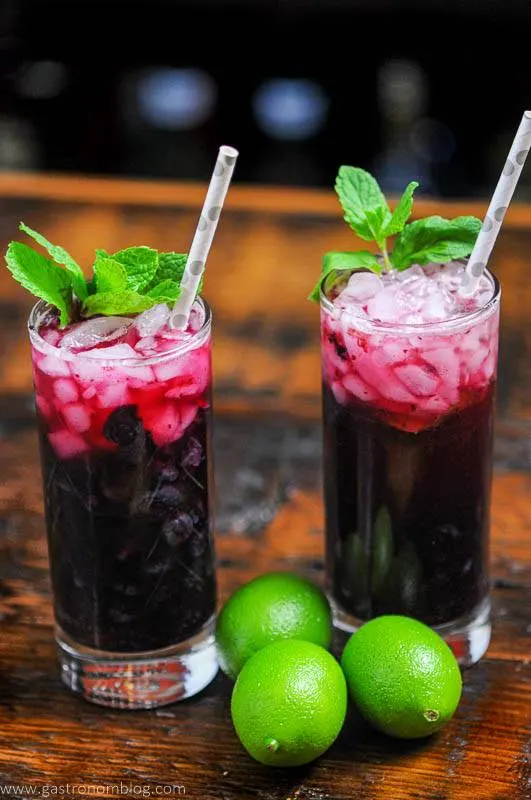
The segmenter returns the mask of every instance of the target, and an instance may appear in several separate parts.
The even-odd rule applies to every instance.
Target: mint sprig
[[[18,242],[11,242],[7,250],[5,257],[8,268],[16,280],[31,293],[57,308],[60,314],[60,326],[66,325],[70,318],[72,299],[72,279],[71,274],[25,244]]]
[[[481,220],[470,216],[448,220],[438,216],[434,216],[408,223],[413,210],[413,195],[419,185],[416,181],[410,181],[393,213],[376,179],[363,169],[349,166],[341,166],[335,184],[335,188],[344,213],[344,219],[361,239],[375,243],[381,254],[380,258],[366,250],[343,253],[334,251],[324,255],[320,280],[310,294],[309,299],[319,301],[319,285],[324,277],[333,270],[369,270],[376,273],[393,270],[402,271],[415,264],[424,265],[431,263],[441,264],[470,255],[481,228]],[[388,239],[397,236],[392,252],[389,246]]]
[[[5,257],[8,268],[16,280],[33,294],[57,308],[60,315],[60,323],[62,327],[75,319],[86,318],[96,315],[117,315],[138,313],[160,303],[173,304],[180,295],[180,285],[187,261],[187,253],[159,252],[151,247],[141,246],[126,248],[111,254],[97,248],[91,278],[86,280],[81,268],[69,253],[61,247],[52,244],[42,235],[21,223],[20,228],[45,249],[50,259],[25,244],[13,241],[9,246]]]
[[[449,221],[439,216],[432,216],[414,222],[406,226],[401,232],[396,241],[392,256],[392,264],[395,269],[402,270],[414,263],[422,266],[431,263],[442,264],[452,260],[464,258],[470,254],[481,228],[481,221],[473,216],[462,216]]]

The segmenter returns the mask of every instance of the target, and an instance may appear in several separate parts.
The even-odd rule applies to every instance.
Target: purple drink
[[[440,267],[416,267],[379,276],[365,272],[332,274],[325,282],[321,305],[324,402],[325,490],[328,583],[339,625],[350,630],[367,618],[384,613],[408,614],[436,627],[449,642],[462,663],[474,663],[487,648],[490,635],[488,588],[488,544],[492,449],[493,398],[497,360],[499,313],[499,286],[492,276],[484,277],[472,298],[461,298],[458,292],[464,266],[455,263]]]
[[[65,682],[94,702],[121,707],[147,707],[171,702],[201,690],[217,671],[212,635],[216,593],[210,507],[212,490],[210,449],[211,367],[210,311],[204,301],[196,301],[186,332],[170,330],[168,306],[160,304],[135,318],[99,317],[58,329],[57,316],[41,303],[32,312],[30,327],[52,581],[60,658]]]

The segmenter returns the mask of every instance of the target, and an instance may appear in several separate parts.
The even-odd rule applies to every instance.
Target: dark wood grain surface
[[[457,715],[441,734],[421,743],[397,743],[370,730],[351,714],[338,741],[319,762],[294,770],[271,770],[252,762],[238,743],[229,719],[230,682],[220,675],[202,695],[174,706],[147,712],[118,712],[89,705],[63,688],[56,672],[41,493],[25,323],[32,300],[0,269],[0,793],[18,797],[45,796],[178,796],[222,800],[344,800],[525,800],[531,797],[531,477],[531,208],[516,205],[510,212],[492,264],[503,285],[503,319],[493,507],[492,561],[495,633],[486,659],[466,673],[464,695]],[[304,299],[318,271],[322,251],[353,248],[352,236],[341,221],[331,193],[236,187],[231,193],[208,266],[206,293],[214,308],[218,509],[217,539],[222,596],[257,573],[274,568],[291,568],[321,581],[323,544],[318,327],[317,310]],[[113,249],[132,244],[148,244],[163,249],[185,249],[191,239],[205,187],[5,174],[0,177],[0,246],[3,251],[21,218],[89,264],[94,246]],[[432,201],[418,204],[418,213],[483,213],[481,203],[444,204]]]

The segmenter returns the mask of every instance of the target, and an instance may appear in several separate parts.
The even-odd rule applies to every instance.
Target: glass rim
[[[360,327],[367,331],[410,335],[415,333],[430,332],[437,330],[453,330],[468,326],[492,314],[499,303],[501,295],[501,286],[497,278],[490,270],[486,269],[484,274],[490,282],[492,290],[489,300],[479,308],[472,311],[462,313],[444,320],[437,320],[420,323],[403,323],[399,324],[392,322],[375,321],[351,311],[349,315],[353,321],[360,320]],[[335,306],[326,293],[331,275],[335,279],[342,274],[348,273],[348,270],[335,269],[322,278],[320,285],[320,307],[330,313],[334,313]],[[466,265],[466,260],[457,259],[449,263],[459,263]]]
[[[188,352],[201,346],[207,339],[211,332],[212,312],[210,306],[203,296],[198,296],[195,302],[199,302],[204,312],[204,319],[200,329],[192,333],[188,340],[158,354],[146,356],[139,353],[137,357],[126,358],[118,356],[111,356],[107,358],[95,358],[84,351],[74,352],[70,350],[65,350],[44,340],[39,333],[39,315],[52,306],[42,299],[34,305],[30,312],[27,325],[31,344],[41,352],[69,361],[80,359],[103,366],[123,366],[132,368],[157,364],[184,355]]]

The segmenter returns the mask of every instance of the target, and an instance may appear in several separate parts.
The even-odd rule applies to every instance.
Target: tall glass
[[[49,317],[45,303],[37,303],[30,316],[29,322],[44,489],[44,496],[59,659],[63,682],[92,702],[122,708],[144,708],[166,704],[197,693],[213,679],[217,670],[212,630],[216,596],[212,532],[211,419],[211,314],[205,300],[195,304],[203,319],[200,329],[162,353],[125,359],[115,355],[121,348],[91,350],[91,356],[56,346],[54,332],[42,327]]]
[[[445,637],[462,664],[472,664],[484,654],[490,640],[489,601],[489,514],[492,462],[493,403],[497,366],[500,288],[495,276],[488,276],[492,289],[489,301],[478,310],[447,321],[412,325],[373,322],[349,309],[338,315],[330,299],[350,276],[334,272],[323,282],[321,294],[321,329],[324,411],[324,468],[328,587],[339,627],[350,631],[371,617],[388,613],[406,614],[424,621]]]

